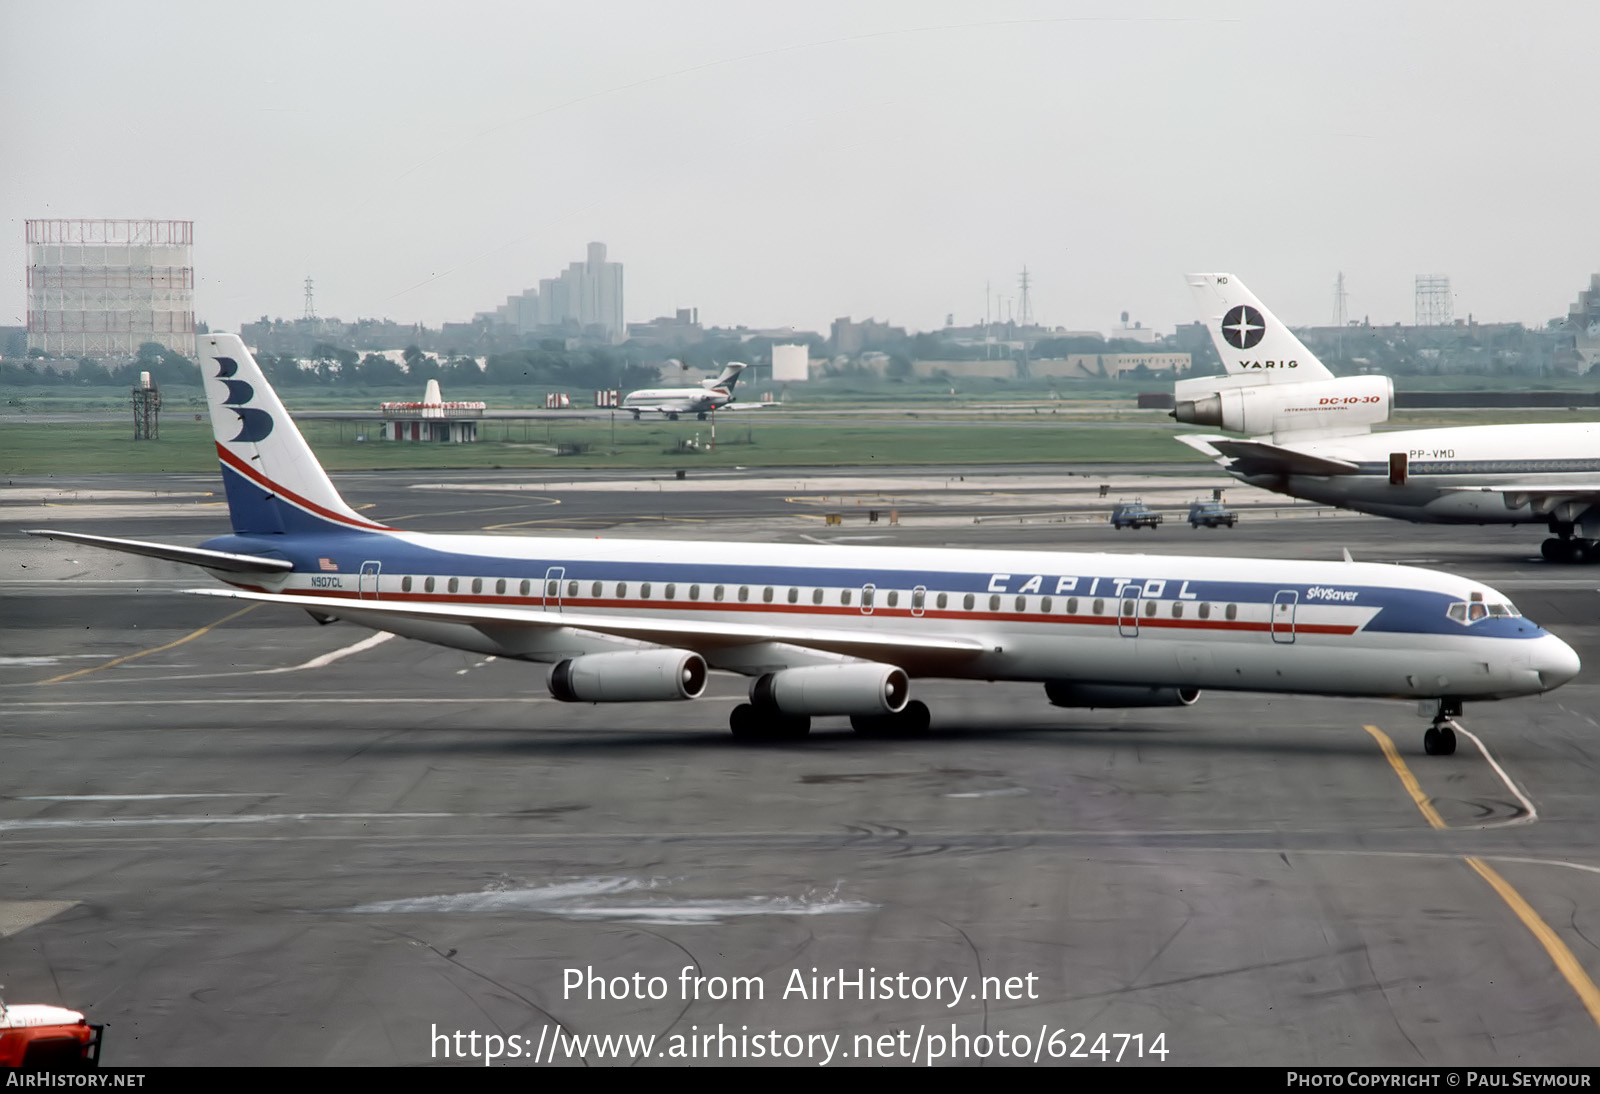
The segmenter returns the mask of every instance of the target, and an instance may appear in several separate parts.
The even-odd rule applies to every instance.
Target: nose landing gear
[[[1441,699],[1431,726],[1424,734],[1424,750],[1429,755],[1449,755],[1455,753],[1457,744],[1455,730],[1459,727],[1455,719],[1461,716],[1462,705],[1459,699]]]

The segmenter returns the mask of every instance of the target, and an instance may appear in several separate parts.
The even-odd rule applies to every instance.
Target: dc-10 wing
[[[1200,451],[1233,460],[1231,469],[1247,475],[1257,474],[1310,475],[1327,476],[1353,474],[1359,471],[1358,465],[1348,461],[1311,454],[1263,441],[1238,439],[1219,436],[1203,436],[1189,435],[1176,438]]]
[[[770,623],[750,624],[604,614],[571,610],[549,611],[480,605],[425,604],[345,597],[311,596],[210,588],[183,590],[191,594],[279,603],[330,615],[361,614],[452,622],[488,629],[507,627],[565,628],[652,642],[671,647],[701,651],[732,646],[780,643],[879,661],[898,651],[927,655],[973,656],[989,647],[976,638],[864,632],[845,628],[796,627]]]
[[[45,529],[25,530],[28,535],[57,540],[74,542],[111,550],[199,566],[207,569],[241,573],[277,573],[291,571],[294,564],[283,559],[169,545],[135,540]]]

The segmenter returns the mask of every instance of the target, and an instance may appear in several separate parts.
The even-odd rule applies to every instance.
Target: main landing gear
[[[926,704],[918,700],[911,700],[897,713],[878,716],[851,716],[851,724],[856,733],[865,736],[892,737],[913,737],[925,735],[930,728],[931,714]]]
[[[1578,525],[1572,522],[1551,521],[1548,529],[1554,534],[1541,543],[1541,555],[1547,561],[1559,563],[1600,563],[1600,541],[1580,538],[1574,535]]]
[[[810,715],[787,715],[775,709],[759,707],[749,703],[742,703],[734,708],[730,716],[730,729],[735,737],[744,740],[791,740],[803,738],[810,733]]]
[[[1449,755],[1455,753],[1457,744],[1455,730],[1460,728],[1454,719],[1461,716],[1462,703],[1457,699],[1441,699],[1432,724],[1424,733],[1424,750],[1429,755]]]
[[[773,708],[742,702],[730,713],[730,730],[736,738],[743,740],[796,740],[806,737],[810,731],[811,716],[786,714]],[[929,708],[920,700],[912,700],[898,713],[875,716],[853,715],[850,719],[853,729],[862,736],[889,737],[916,737],[928,733],[931,719]]]
[[[1565,563],[1600,562],[1600,550],[1597,550],[1597,541],[1572,538],[1564,538],[1550,537],[1541,543],[1541,555],[1547,561]]]

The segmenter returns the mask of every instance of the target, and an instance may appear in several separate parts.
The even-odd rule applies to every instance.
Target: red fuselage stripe
[[[368,522],[329,510],[294,493],[273,482],[244,462],[218,442],[216,446],[219,457],[223,462],[258,485],[280,497],[329,520],[365,530],[380,531],[394,531],[392,528]]]

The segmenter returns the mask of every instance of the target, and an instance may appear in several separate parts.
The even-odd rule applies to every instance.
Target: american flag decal
[[[324,571],[337,571],[338,567],[337,563],[331,559],[326,557],[319,557],[318,561],[320,569]]]

